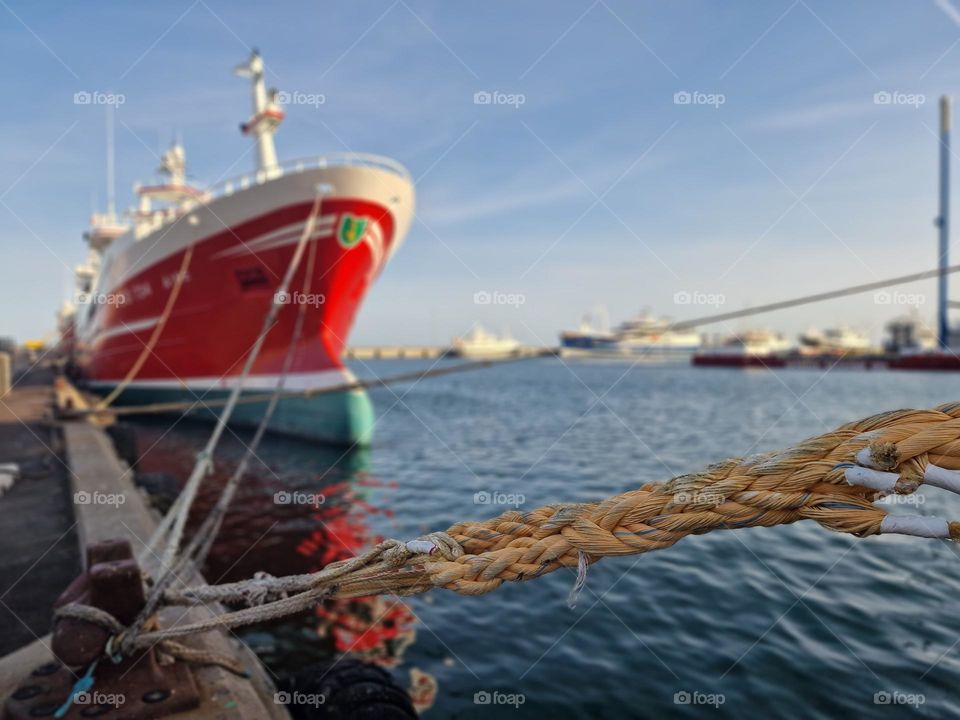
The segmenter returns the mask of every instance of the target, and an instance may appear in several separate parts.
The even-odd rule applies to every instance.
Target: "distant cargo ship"
[[[585,321],[577,331],[565,331],[560,334],[561,354],[565,356],[632,356],[648,358],[654,360],[685,360],[702,346],[700,334],[688,331],[678,331],[670,329],[670,321],[643,313],[620,324],[612,332],[594,328],[592,324]]]
[[[960,371],[960,347],[955,346],[944,349],[939,348],[936,335],[932,329],[924,325],[915,314],[891,321],[887,326],[889,337],[886,348],[888,352],[895,353],[887,365],[892,369],[904,370],[953,371]],[[960,335],[956,329],[951,334],[951,339]]]
[[[786,363],[786,354],[791,348],[789,341],[779,334],[764,330],[751,330],[736,334],[719,345],[707,347],[692,357],[692,364],[699,366],[739,367],[784,367]]]
[[[95,217],[86,238],[90,248],[88,263],[78,268],[76,310],[64,333],[74,346],[74,369],[89,388],[104,393],[122,385],[118,404],[176,400],[196,401],[224,396],[238,383],[240,370],[256,339],[295,249],[312,222],[313,263],[301,262],[274,324],[243,388],[262,393],[278,386],[301,305],[309,304],[284,385],[286,391],[330,387],[355,380],[340,358],[364,294],[402,242],[413,217],[414,189],[408,171],[390,159],[349,153],[278,164],[272,137],[284,117],[276,91],[265,89],[263,60],[255,53],[236,72],[252,81],[254,115],[240,128],[257,142],[257,172],[206,190],[188,185],[183,147],[175,146],[163,156],[164,183],[138,188],[139,206],[129,213],[130,225],[119,221],[112,211]],[[366,443],[370,438],[375,417],[368,397],[361,390],[282,400],[273,418],[270,429],[338,443]],[[239,404],[232,419],[253,425],[261,419],[264,404]],[[153,349],[144,351],[158,325],[163,328]],[[167,304],[176,287],[179,293],[167,316]]]

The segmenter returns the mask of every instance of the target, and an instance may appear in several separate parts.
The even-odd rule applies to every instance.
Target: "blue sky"
[[[199,184],[250,170],[254,155],[236,127],[248,114],[247,86],[230,72],[255,45],[264,53],[270,84],[292,93],[323,94],[325,104],[291,106],[276,141],[281,159],[348,150],[386,154],[404,163],[418,179],[418,214],[407,240],[366,300],[352,338],[356,344],[444,342],[479,321],[532,343],[548,343],[594,305],[604,304],[615,322],[645,307],[676,318],[699,316],[716,308],[676,303],[677,292],[722,297],[724,310],[930,268],[936,263],[937,96],[960,91],[960,0],[829,2],[818,0],[626,2],[616,0],[470,3],[400,1],[251,3],[204,0],[157,3],[0,1],[0,91],[7,100],[0,118],[0,304],[0,334],[34,338],[52,329],[54,311],[70,289],[70,270],[86,253],[80,237],[92,208],[104,204],[104,109],[73,102],[75,92],[115,92],[126,97],[117,114],[117,189],[121,207],[130,203],[132,182],[151,180],[158,154],[179,134],[186,145],[190,173]],[[906,309],[865,296],[771,315],[759,323],[795,333],[811,325],[853,324],[879,337],[884,321]],[[933,283],[902,288],[916,297],[922,317],[933,320]],[[523,295],[523,305],[476,305],[475,292]],[[523,96],[522,104],[475,104],[474,94],[485,91]],[[722,104],[675,103],[681,92],[722,96]],[[874,101],[883,92],[897,94],[889,105]]]

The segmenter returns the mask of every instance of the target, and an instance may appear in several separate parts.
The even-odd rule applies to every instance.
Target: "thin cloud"
[[[934,0],[935,5],[940,9],[958,26],[960,26],[960,9],[956,8],[949,0]]]
[[[824,103],[806,106],[771,114],[758,120],[754,125],[755,129],[772,131],[783,130],[797,130],[817,127],[869,113],[874,107],[869,98],[862,101],[844,101]]]

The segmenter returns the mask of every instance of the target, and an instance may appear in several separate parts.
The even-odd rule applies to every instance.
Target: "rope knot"
[[[404,542],[394,539],[389,539],[381,542],[381,556],[383,561],[393,567],[401,567],[412,554]]]
[[[394,567],[401,567],[412,557],[419,555],[438,555],[445,560],[452,561],[464,555],[464,550],[452,536],[445,532],[433,532],[413,540],[405,542],[393,539],[387,540],[381,543],[382,551],[382,560]]]
[[[253,579],[245,593],[245,599],[249,607],[263,606],[271,597],[271,583],[268,581],[276,579],[273,575],[264,571],[258,571],[253,574]],[[279,594],[279,599],[284,599],[288,596],[287,592],[281,591]]]
[[[445,532],[433,532],[418,539],[432,543],[437,554],[439,554],[444,560],[453,561],[464,555],[464,551],[460,544],[451,536]],[[435,551],[430,551],[431,555]]]

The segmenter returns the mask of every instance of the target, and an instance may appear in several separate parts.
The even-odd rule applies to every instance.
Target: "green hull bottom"
[[[371,443],[375,421],[373,406],[366,392],[361,389],[306,397],[290,397],[279,400],[268,427],[268,431],[329,444],[347,446],[365,446]],[[215,421],[223,407],[208,408],[196,400],[199,395],[205,401],[229,397],[228,389],[194,393],[187,390],[171,390],[151,388],[128,388],[115,401],[114,405],[141,405],[163,402],[197,402],[197,407],[187,413],[189,417]],[[236,404],[230,420],[231,425],[256,428],[260,424],[268,402]],[[258,390],[243,393],[263,395],[265,391]]]

